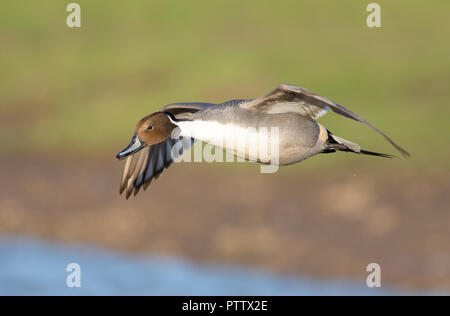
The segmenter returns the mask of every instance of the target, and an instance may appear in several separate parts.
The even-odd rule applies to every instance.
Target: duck
[[[410,157],[409,153],[383,132],[365,119],[341,105],[304,88],[288,84],[282,84],[265,95],[255,99],[234,99],[218,104],[198,102],[174,103],[164,106],[158,111],[144,117],[137,124],[129,145],[116,155],[117,160],[126,160],[119,191],[127,199],[142,189],[146,190],[153,180],[157,179],[174,161],[174,147],[183,139],[191,139],[190,144],[197,140],[225,150],[235,156],[245,160],[279,166],[285,166],[300,162],[317,154],[343,152],[386,158],[392,158],[397,156],[360,149],[360,145],[335,135],[316,120],[331,111],[346,118],[365,124],[383,137],[405,158]],[[264,158],[258,152],[251,154],[249,148],[260,140],[259,146],[270,148],[269,153],[276,153],[277,159],[268,163],[267,154]],[[244,146],[225,148],[229,135],[233,135],[235,140],[244,140]],[[276,138],[262,137],[264,131],[264,135],[277,136]],[[180,149],[179,154],[188,147]]]

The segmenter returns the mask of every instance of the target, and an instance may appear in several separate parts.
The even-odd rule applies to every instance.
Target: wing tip
[[[394,144],[394,146],[401,154],[404,159],[408,159],[411,158],[411,154],[407,151],[401,147],[396,144]]]
[[[133,191],[133,187],[129,187],[126,192],[126,199],[128,200],[132,194],[134,190]]]
[[[405,151],[406,152],[402,152],[402,155],[404,159],[408,159],[412,157],[410,153]]]
[[[141,188],[141,186],[137,187],[135,187],[133,194],[133,196],[136,196],[139,192]]]

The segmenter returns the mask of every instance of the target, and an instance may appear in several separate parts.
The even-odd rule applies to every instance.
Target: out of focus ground
[[[450,286],[450,178],[449,173],[412,175],[404,173],[367,171],[357,166],[341,171],[316,173],[312,170],[295,169],[269,175],[259,173],[257,168],[217,168],[213,165],[188,163],[174,165],[144,192],[127,201],[117,194],[122,165],[112,159],[106,160],[47,159],[35,158],[3,159],[0,164],[0,234],[22,234],[67,242],[85,242],[104,247],[132,252],[180,256],[202,262],[224,262],[248,265],[287,275],[308,275],[326,278],[339,277],[365,282],[367,264],[373,262],[381,264],[383,284],[418,290],[448,290]]]

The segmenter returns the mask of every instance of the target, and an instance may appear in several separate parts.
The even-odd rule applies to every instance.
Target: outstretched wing
[[[177,119],[185,120],[189,120],[193,113],[204,110],[210,107],[215,106],[216,106],[216,104],[195,102],[196,103],[175,103],[167,105],[160,110],[162,112],[167,112],[171,114]]]
[[[135,154],[128,157],[126,159],[125,167],[120,187],[120,195],[125,191],[127,200],[132,194],[136,195],[142,187],[145,189],[149,186],[153,179],[158,178],[161,173],[172,164],[173,161],[171,151],[173,144],[175,140],[170,139],[160,143],[143,149]]]
[[[373,129],[384,137],[389,142],[405,157],[410,157],[409,153],[398,145],[388,136],[366,120],[348,109],[326,98],[300,87],[289,85],[280,85],[266,95],[254,100],[240,104],[242,107],[254,111],[268,114],[285,113],[296,113],[309,118],[315,120],[324,115],[331,110],[336,113],[343,116],[365,124]]]

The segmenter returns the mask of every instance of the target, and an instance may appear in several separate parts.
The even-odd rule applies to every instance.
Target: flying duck
[[[281,166],[296,163],[320,153],[331,153],[339,151],[389,158],[395,157],[387,154],[362,150],[359,145],[334,135],[316,120],[331,110],[336,113],[367,125],[380,134],[400,152],[405,159],[411,155],[383,132],[363,118],[344,107],[326,98],[300,87],[284,84],[261,97],[251,100],[231,100],[220,104],[204,103],[176,103],[167,105],[160,110],[141,119],[138,123],[129,145],[115,156],[120,160],[126,159],[122,180],[120,184],[120,194],[125,192],[127,200],[132,194],[137,195],[141,188],[146,189],[154,179],[158,178],[165,168],[173,163],[172,148],[179,140],[174,135],[201,141],[224,149],[236,156],[247,160],[268,163],[256,154],[251,154],[249,148],[253,142],[261,141],[259,130],[277,127],[276,135],[277,155],[276,164]],[[224,146],[224,135],[233,135],[234,139],[247,141],[246,145],[239,148],[234,147],[230,150]],[[262,145],[273,149],[274,139]]]

